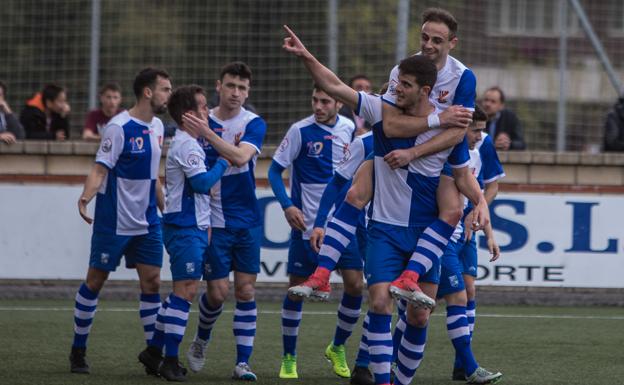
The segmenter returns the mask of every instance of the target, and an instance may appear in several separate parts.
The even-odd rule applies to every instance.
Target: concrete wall
[[[558,153],[525,151],[523,152],[499,152],[499,157],[504,165],[507,176],[501,183],[511,185],[531,185],[535,186],[550,185],[585,187],[604,186],[624,186],[624,154],[592,154],[573,152]],[[76,180],[87,174],[92,164],[98,147],[98,143],[82,142],[65,142],[25,141],[9,146],[0,142],[0,180],[38,179],[44,178]],[[256,175],[258,179],[266,179],[274,148],[267,146],[259,158]],[[164,162],[161,162],[161,175],[164,175]],[[166,155],[166,145],[162,157]]]

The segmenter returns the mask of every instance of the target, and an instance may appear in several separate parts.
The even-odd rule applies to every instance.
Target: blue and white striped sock
[[[470,329],[471,337],[474,332],[474,328],[476,319],[476,301],[474,300],[468,300],[466,309],[466,313],[468,321],[469,329]]]
[[[205,342],[210,341],[211,333],[215,323],[222,312],[224,306],[222,305],[214,309],[209,303],[206,293],[201,296],[199,306],[200,313],[198,326],[197,333],[197,338]]]
[[[402,338],[397,356],[397,368],[395,372],[395,379],[394,384],[399,385],[405,385],[410,384],[423,358],[427,334],[427,326],[421,328],[406,324],[405,330]]]
[[[400,345],[406,323],[406,314],[407,302],[403,300],[396,301],[398,315],[393,334],[393,351],[392,362],[396,362],[397,358],[398,349]]]
[[[332,219],[328,222],[322,246],[319,252],[318,263],[318,267],[322,267],[327,269],[333,271],[340,257],[347,247],[354,240],[361,212],[360,210],[345,201],[340,206],[336,211]]]
[[[155,328],[155,324],[158,312],[161,307],[161,300],[159,294],[146,294],[142,293],[140,296],[139,312],[144,331],[144,335],[147,343],[153,338]]]
[[[179,346],[184,336],[189,314],[191,303],[186,300],[171,293],[169,296],[169,304],[166,310],[164,319],[165,323],[165,357],[177,357],[178,355]]]
[[[369,348],[370,364],[375,380],[375,384],[380,385],[390,384],[390,375],[392,355],[392,337],[390,332],[392,315],[379,314],[368,311],[369,320],[368,343]]]
[[[93,319],[96,311],[98,299],[98,293],[92,291],[87,287],[86,283],[82,283],[75,297],[74,320],[74,334],[73,347],[80,348],[86,348],[87,339],[91,329]]]
[[[447,307],[447,333],[455,349],[456,355],[461,363],[460,367],[462,367],[467,375],[471,374],[476,370],[478,366],[471,349],[470,336],[470,332],[466,315],[466,307],[462,306],[452,305]]]
[[[234,314],[233,327],[233,333],[235,337],[236,343],[237,356],[236,363],[248,363],[253,350],[254,340],[256,332],[257,310],[255,299],[251,301],[245,302],[237,301]]]
[[[369,318],[367,314],[364,319],[361,338],[357,356],[355,362],[355,366],[368,368],[370,361],[369,353],[368,340],[367,336],[369,324]]]
[[[169,305],[169,298],[167,297],[159,309],[157,315],[155,323],[154,332],[152,339],[148,343],[149,346],[152,346],[162,350],[164,348],[165,340],[165,318],[166,310]]]
[[[287,296],[286,296],[283,303],[281,316],[282,324],[283,349],[284,355],[287,354],[296,355],[296,348],[299,326],[302,316],[302,311],[303,301],[293,301]]]
[[[412,255],[407,265],[406,269],[416,272],[421,276],[431,269],[433,265],[443,254],[455,228],[442,220],[436,219],[431,225],[424,230],[417,243],[416,249]]]
[[[359,318],[361,310],[362,296],[352,296],[344,292],[342,299],[338,309],[338,319],[334,337],[333,345],[336,346],[343,345],[350,336]]]

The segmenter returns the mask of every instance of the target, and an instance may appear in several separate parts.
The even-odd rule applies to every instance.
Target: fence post
[[[567,64],[567,27],[568,17],[567,0],[559,0],[559,31],[560,29],[559,44],[559,96],[557,112],[557,127],[556,148],[557,152],[563,152],[566,148],[566,114],[567,82],[566,78]]]
[[[410,0],[399,0],[397,10],[397,29],[396,52],[396,56],[395,60],[398,64],[398,62],[403,59],[407,56],[407,39],[409,27],[409,18]]]
[[[338,73],[338,0],[328,0],[328,27],[327,25],[328,32],[328,66],[333,72]]]
[[[98,78],[99,78],[99,62],[100,40],[101,5],[100,0],[92,0],[91,19],[91,38],[90,57],[89,80],[89,109],[93,109],[97,107]]]

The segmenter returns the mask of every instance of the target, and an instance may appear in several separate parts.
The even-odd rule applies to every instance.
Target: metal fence
[[[270,125],[266,143],[276,144],[290,124],[310,113],[309,100],[311,80],[299,62],[281,51],[283,23],[292,26],[313,53],[326,63],[331,64],[345,80],[357,73],[366,73],[378,88],[385,81],[398,56],[418,51],[422,10],[430,6],[441,6],[452,12],[459,21],[459,44],[452,54],[476,71],[479,94],[492,85],[500,85],[509,97],[507,105],[517,113],[523,124],[528,148],[534,150],[557,150],[557,124],[565,118],[564,135],[558,138],[566,150],[595,151],[601,146],[604,117],[618,96],[599,56],[573,6],[574,0],[477,0],[473,1],[347,0],[187,0],[181,1],[151,0],[3,0],[0,10],[0,76],[8,85],[8,99],[14,110],[19,110],[29,96],[47,82],[57,82],[67,87],[72,110],[72,137],[78,137],[94,91],[104,82],[117,81],[123,86],[125,107],[132,105],[131,81],[138,70],[147,65],[163,66],[173,75],[174,85],[197,83],[212,89],[220,67],[231,60],[244,60],[254,71],[250,101]],[[620,79],[624,54],[624,3],[620,0],[580,1],[606,57],[615,64],[614,77]],[[563,24],[561,2],[567,5],[567,22]],[[564,89],[559,86],[562,72],[566,79]],[[564,24],[568,38],[560,38]]]

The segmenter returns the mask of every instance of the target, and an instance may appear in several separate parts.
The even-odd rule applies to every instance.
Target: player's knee
[[[440,207],[439,219],[447,223],[452,226],[456,226],[462,218],[463,212],[460,206],[453,205],[453,206]]]
[[[466,285],[466,290],[467,300],[474,300],[476,297],[476,290],[474,285]]]
[[[160,288],[160,277],[159,273],[154,273],[156,274],[151,274],[147,276],[143,277],[140,283],[141,289],[143,293],[158,293]]]
[[[407,317],[407,321],[410,325],[421,328],[426,326],[428,322],[429,318],[430,312],[429,310],[420,308],[416,309],[408,305]]]
[[[352,186],[348,191],[346,195],[345,201],[352,205],[353,206],[359,209],[363,209],[366,205],[368,203],[365,196],[354,186]]]
[[[467,302],[466,291],[461,291],[459,292],[453,293],[446,296],[445,295],[445,299],[447,303],[447,305],[456,306],[466,306]]]
[[[253,284],[251,283],[246,283],[244,284],[236,287],[235,290],[235,296],[237,301],[247,302],[253,300],[255,295],[255,289]]]
[[[347,282],[346,280],[344,283],[344,291],[349,295],[355,297],[361,296],[364,289],[364,285],[362,279],[354,279]]]
[[[387,300],[382,298],[369,298],[369,307],[373,313],[382,314],[392,314],[392,301]]]

